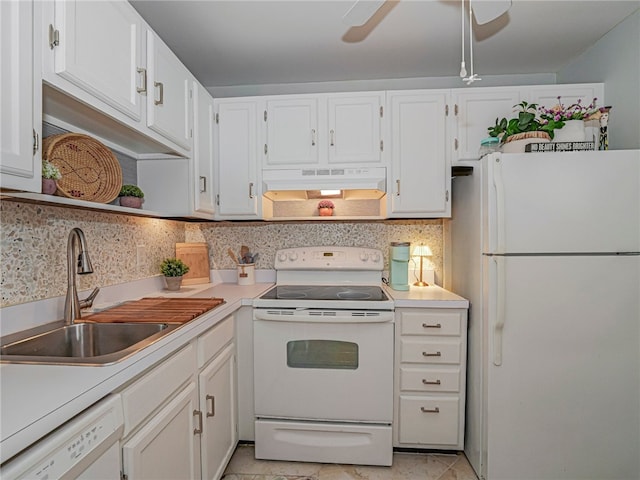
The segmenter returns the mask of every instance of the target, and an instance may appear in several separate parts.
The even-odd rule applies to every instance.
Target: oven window
[[[287,342],[287,364],[289,368],[343,369],[349,369],[354,370],[358,368],[358,344],[351,342],[333,340],[297,340]]]

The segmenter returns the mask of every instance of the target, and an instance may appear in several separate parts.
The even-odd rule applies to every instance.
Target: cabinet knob
[[[426,407],[421,407],[421,412],[426,413],[438,413],[440,412],[439,407],[436,407],[432,409],[424,408]]]
[[[203,429],[202,412],[198,410],[194,410],[193,412],[193,416],[197,416],[198,418],[198,427],[193,430],[194,435],[197,434],[201,434],[203,433]]]
[[[438,379],[434,381],[430,381],[426,379],[422,379],[422,383],[425,385],[440,385],[441,383],[442,382]]]
[[[424,328],[438,328],[438,329],[442,328],[441,324],[439,323],[438,323],[434,325],[423,323],[422,326]]]
[[[441,357],[441,353],[442,352],[438,351],[434,353],[427,352],[423,351],[422,354],[425,357]]]
[[[137,68],[137,72],[142,75],[142,86],[136,89],[138,93],[142,94],[147,92],[147,72],[146,68]]]
[[[163,105],[164,98],[163,89],[163,83],[161,82],[154,82],[154,86],[158,88],[159,90],[159,100],[154,100],[154,104],[157,105]]]
[[[204,176],[199,176],[200,184],[200,193],[205,193],[207,190],[206,181],[206,177]]]

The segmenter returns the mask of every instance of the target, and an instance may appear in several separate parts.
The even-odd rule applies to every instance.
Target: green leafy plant
[[[134,185],[123,185],[118,196],[120,197],[127,196],[135,197],[140,198],[144,198],[144,194],[140,188],[138,186]]]
[[[62,178],[62,175],[59,169],[54,165],[46,160],[42,160],[42,179],[49,179],[58,180]]]
[[[505,118],[500,119],[496,118],[495,125],[487,129],[490,136],[500,138],[503,143],[509,136],[521,133],[536,131],[546,132],[553,139],[553,131],[564,126],[564,122],[553,119],[542,121],[537,117],[538,105],[523,101],[519,104],[513,106],[519,109],[517,118],[513,118],[509,120]]]
[[[164,276],[171,277],[178,277],[183,275],[189,272],[189,268],[182,260],[175,258],[166,258],[161,264],[160,268],[161,272]]]

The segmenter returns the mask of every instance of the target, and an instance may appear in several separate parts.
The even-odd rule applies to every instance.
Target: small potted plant
[[[123,185],[120,191],[119,196],[119,201],[120,205],[124,207],[137,208],[141,208],[144,198],[144,194],[138,186],[134,185]]]
[[[319,215],[322,216],[332,216],[333,214],[334,209],[334,205],[332,201],[328,200],[322,200],[318,203],[318,207]]]
[[[561,121],[557,121],[553,119],[543,122],[537,117],[537,113],[538,105],[523,101],[519,104],[513,106],[518,109],[518,116],[509,120],[505,118],[499,119],[497,118],[494,126],[488,128],[489,135],[492,137],[498,137],[503,145],[502,150],[507,153],[520,152],[524,152],[524,146],[529,143],[547,143],[554,137],[554,129],[560,128],[564,125]]]
[[[57,189],[57,185],[56,181],[62,178],[60,170],[53,164],[48,161],[43,159],[42,164],[42,193],[47,194],[54,194]]]
[[[182,260],[175,258],[167,258],[162,261],[160,268],[161,272],[164,276],[167,285],[167,289],[175,291],[180,289],[183,275],[189,272],[189,268]]]
[[[575,103],[567,107],[562,103],[560,96],[557,96],[558,103],[550,109],[543,107],[539,107],[540,119],[540,124],[546,125],[554,122],[561,125],[556,133],[554,140],[556,142],[571,142],[576,141],[580,142],[586,140],[584,121],[598,111],[596,104],[597,98],[594,98],[591,104],[587,106],[583,105],[580,99]]]

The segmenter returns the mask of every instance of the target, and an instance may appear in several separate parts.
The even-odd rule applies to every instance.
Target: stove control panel
[[[275,270],[383,270],[383,256],[380,250],[371,248],[357,247],[315,246],[313,247],[300,247],[277,250],[275,264]]]

